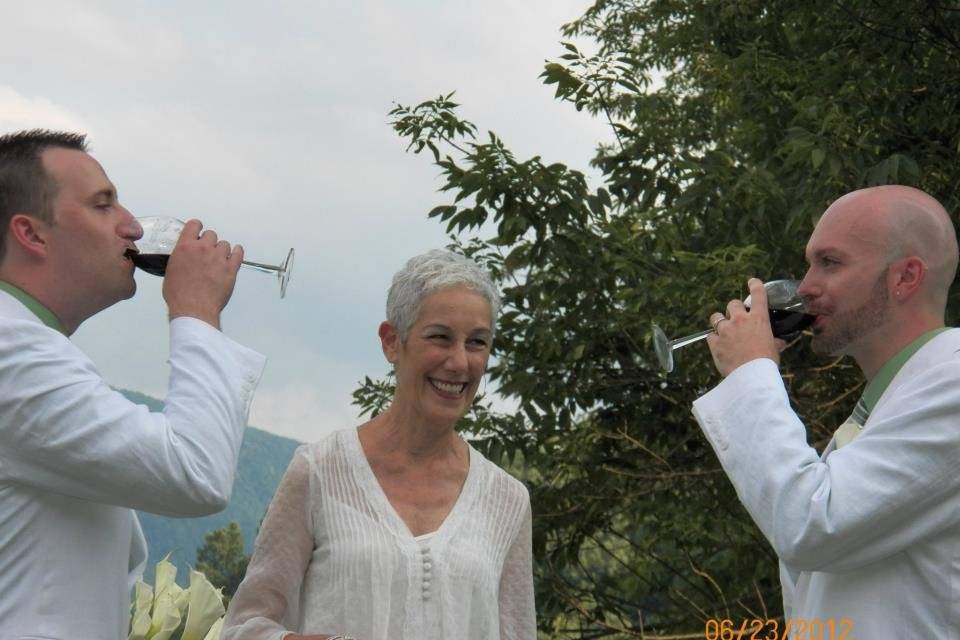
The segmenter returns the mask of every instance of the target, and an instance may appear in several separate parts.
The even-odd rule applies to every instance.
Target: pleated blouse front
[[[223,636],[227,640],[279,640],[289,632],[351,635],[361,640],[457,638],[467,640],[532,639],[536,638],[530,546],[530,505],[526,488],[470,447],[469,471],[460,495],[439,529],[424,540],[414,537],[387,499],[363,452],[356,429],[346,429],[297,450],[262,525],[245,579],[230,605]]]

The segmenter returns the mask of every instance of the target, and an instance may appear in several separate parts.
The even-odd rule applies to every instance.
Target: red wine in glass
[[[166,268],[169,258],[169,254],[142,254],[128,249],[127,255],[132,261],[136,267],[150,274],[162,277],[165,275]]]
[[[813,324],[817,317],[800,310],[778,309],[770,308],[769,311],[771,326],[774,337],[790,340],[799,333]]]

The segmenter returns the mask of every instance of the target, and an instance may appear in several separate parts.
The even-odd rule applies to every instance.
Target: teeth
[[[465,388],[467,383],[449,383],[431,379],[430,382],[441,391],[452,394],[460,394]]]

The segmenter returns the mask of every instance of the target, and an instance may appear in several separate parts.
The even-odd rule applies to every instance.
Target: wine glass
[[[807,313],[805,300],[798,294],[799,281],[785,279],[766,282],[763,286],[767,292],[770,321],[774,337],[787,340],[792,338],[811,325],[817,317]],[[658,360],[662,368],[669,373],[674,369],[673,351],[705,338],[715,331],[712,328],[671,340],[658,325],[652,323],[653,346]],[[751,298],[748,294],[744,302],[745,307],[750,308]]]
[[[136,219],[143,229],[143,236],[134,243],[138,251],[128,251],[128,255],[136,267],[153,275],[164,276],[168,260],[186,223],[176,218],[160,216],[149,216]],[[289,281],[294,259],[294,249],[290,248],[281,265],[272,265],[244,260],[241,265],[264,273],[276,273],[280,288],[280,298],[284,297]]]

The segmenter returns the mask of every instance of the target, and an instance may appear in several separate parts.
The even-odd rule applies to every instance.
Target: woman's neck
[[[400,455],[412,460],[440,459],[451,456],[459,458],[466,453],[466,445],[453,429],[453,425],[442,425],[419,423],[402,415],[401,411],[392,406],[369,422],[361,430],[361,439],[365,445],[380,453],[391,455]]]

